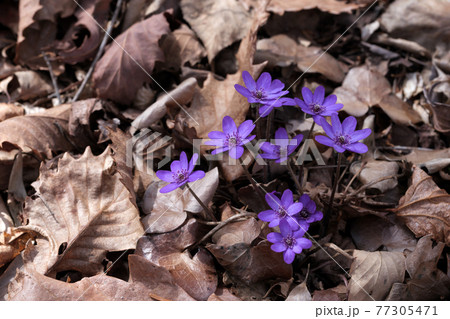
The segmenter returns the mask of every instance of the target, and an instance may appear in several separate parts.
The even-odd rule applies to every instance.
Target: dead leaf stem
[[[46,53],[44,52],[42,52],[43,57],[47,65],[51,79],[55,92],[56,97],[57,97],[58,102],[57,106],[58,105],[62,104],[62,102],[58,86],[53,70],[52,66],[48,57]]]

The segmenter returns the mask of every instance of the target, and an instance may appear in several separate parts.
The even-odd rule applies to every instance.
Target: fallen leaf
[[[358,250],[354,250],[353,255],[355,259],[352,264],[350,270],[349,294],[348,301],[361,301],[374,299],[378,301],[384,300],[394,283],[403,282],[405,274],[405,258],[401,252],[387,252],[383,251],[369,252]]]
[[[22,107],[12,104],[0,103],[0,122],[13,117],[20,116],[24,115],[24,110]]]
[[[297,43],[295,40],[284,34],[280,34],[267,39],[258,40],[255,60],[258,62],[268,60],[268,66],[275,67],[273,66],[288,67],[292,64],[297,65],[298,69],[303,72],[314,73],[318,73],[322,74],[329,79],[335,82],[341,83],[345,77],[346,66],[327,53],[324,53],[322,49],[312,46],[307,47]]]
[[[40,272],[52,275],[59,271],[68,270],[76,270],[87,275],[95,275],[103,270],[102,262],[108,251],[117,251],[135,248],[137,240],[144,232],[139,220],[139,212],[130,200],[130,194],[128,190],[120,181],[120,175],[114,172],[114,163],[108,147],[100,156],[93,156],[88,147],[84,154],[79,158],[75,159],[67,153],[59,160],[56,169],[47,168],[45,165],[41,166],[39,181],[35,186],[38,195],[36,199],[27,198],[24,213],[29,222],[19,229],[36,231],[44,235],[45,239],[38,241],[38,245],[31,247],[28,255],[35,263]]]
[[[228,288],[224,287],[218,287],[214,293],[208,298],[208,301],[242,301],[242,300],[233,294]]]
[[[350,170],[351,174],[356,174],[360,171],[358,178],[361,182],[365,185],[374,181],[380,178],[392,176],[392,178],[385,180],[381,181],[370,186],[369,189],[376,190],[380,193],[384,193],[389,190],[395,188],[398,184],[397,178],[396,176],[399,170],[399,165],[395,162],[369,160],[365,165],[361,171],[362,162],[355,162],[351,165]]]
[[[388,220],[372,215],[362,216],[351,221],[350,228],[350,233],[357,248],[361,250],[371,251],[376,251],[382,247],[389,251],[397,251],[402,252],[406,249],[413,250],[417,243],[417,241],[412,233],[403,225],[399,223],[393,223]]]
[[[29,239],[33,237],[33,234],[21,231],[16,228],[11,227],[6,231],[0,233],[0,267],[8,263],[16,257],[24,249],[26,244]]]
[[[181,0],[181,8],[184,18],[190,25],[202,41],[205,46],[207,53],[209,62],[211,62],[217,54],[224,48],[245,37],[251,28],[252,20],[252,15],[239,1],[229,0],[216,1],[212,0],[207,0],[200,2],[193,0]]]
[[[339,296],[339,294],[335,291],[331,289],[328,289],[324,290],[317,290],[314,292],[312,300],[315,301],[343,301]]]
[[[323,0],[319,1],[311,0],[272,0],[269,4],[267,10],[276,14],[281,15],[285,12],[292,12],[317,8],[322,11],[331,13],[332,14],[340,14],[345,12],[350,13],[352,10],[357,9],[366,5],[365,3],[358,3],[350,2],[346,3],[342,1],[336,0]]]
[[[298,285],[291,291],[286,299],[286,301],[312,301],[312,298],[310,293],[306,285],[306,281],[304,281],[299,285]]]
[[[373,67],[366,64],[365,65],[352,68],[348,73],[343,82],[341,87],[339,87],[333,92],[338,98],[338,102],[345,104],[342,110],[353,116],[360,117],[367,113],[370,107],[379,104],[383,97],[391,92],[391,86],[387,79]]]
[[[2,198],[0,198],[0,233],[2,233],[8,229],[8,228],[13,226],[13,221],[4,202]]]
[[[408,227],[417,237],[421,237],[430,234],[434,240],[444,242],[450,246],[450,212],[448,208],[450,204],[450,195],[444,190],[439,188],[435,183],[431,177],[418,167],[414,166],[411,180],[411,184],[404,196],[400,199],[399,204],[395,211],[398,217],[403,219]]]
[[[178,70],[188,62],[191,66],[195,66],[202,58],[206,56],[206,51],[202,44],[199,41],[195,33],[188,27],[184,23],[182,26],[166,36],[162,41],[161,46],[167,61],[164,67],[171,69]]]
[[[46,96],[54,91],[49,79],[41,74],[33,71],[19,71],[2,81],[0,87],[5,86],[4,93],[7,93],[8,99],[10,101],[26,100],[44,96]]]
[[[146,82],[152,81],[147,74],[151,74],[156,61],[164,61],[164,55],[158,44],[159,39],[165,34],[169,33],[169,26],[164,13],[152,16],[141,22],[135,24],[117,37],[114,42],[106,49],[104,54],[96,65],[93,75],[93,80],[99,96],[123,104],[130,104],[133,100],[139,88]]]
[[[393,122],[398,124],[405,125],[409,125],[416,124],[423,121],[420,116],[408,103],[403,101],[394,94],[386,94],[381,100],[378,104],[382,110],[386,113]]]
[[[242,72],[246,70],[250,72],[256,78],[261,71],[264,65],[253,65],[252,63],[255,50],[258,28],[267,21],[268,15],[261,7],[254,14],[253,21],[248,33],[241,42],[236,58],[239,65],[239,71],[231,75],[227,75],[226,79],[222,81],[215,79],[212,73],[209,73],[202,89],[195,91],[191,105],[188,109],[189,116],[183,113],[179,113],[177,119],[177,130],[183,132],[186,125],[195,129],[199,138],[207,138],[207,134],[211,131],[216,130],[221,130],[222,120],[225,115],[231,116],[235,121],[237,125],[243,122],[249,108],[249,104],[246,99],[235,90],[234,85],[239,84],[243,85]],[[223,25],[229,28],[229,20]]]

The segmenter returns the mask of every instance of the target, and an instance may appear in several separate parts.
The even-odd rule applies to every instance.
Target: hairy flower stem
[[[332,191],[330,198],[328,209],[328,213],[331,213],[333,205],[334,198],[338,185],[338,184],[340,177],[340,168],[342,160],[342,153],[338,153],[338,161],[335,176],[335,178],[333,186]]]
[[[267,115],[266,125],[265,136],[265,140],[268,141],[270,140],[271,126],[271,124],[273,120],[273,112],[270,112],[268,116]],[[264,165],[263,169],[264,177],[264,182],[267,183],[268,181],[269,171],[269,167],[268,165]]]
[[[195,193],[189,185],[190,184],[186,183],[186,186],[190,192],[201,206],[202,206],[203,209],[207,214],[210,219],[214,221],[217,221],[216,216],[215,218],[214,214],[203,202]]]
[[[304,162],[303,162],[300,167],[299,178],[298,180],[300,185],[299,192],[300,194],[302,191],[302,180],[303,176]],[[315,121],[313,121],[313,124],[312,124],[308,134],[305,140],[303,141],[306,141],[310,139],[313,132],[313,130],[315,126]]]
[[[295,184],[297,188],[299,196],[300,195],[301,195],[302,188],[300,184],[300,183],[296,177],[293,169],[291,165],[291,159],[289,158],[287,162],[287,164],[288,170],[291,176],[291,177]]]
[[[264,204],[265,202],[265,197],[264,195],[258,186],[257,186],[255,181],[248,170],[247,166],[246,166],[241,158],[239,158],[240,163],[244,170],[245,175],[252,185],[255,191],[263,202]]]

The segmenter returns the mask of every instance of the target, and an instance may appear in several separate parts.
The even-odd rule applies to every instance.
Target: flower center
[[[288,236],[284,238],[284,243],[285,243],[287,247],[292,248],[296,242],[296,239],[290,235],[288,235]]]
[[[306,218],[305,219],[309,217],[309,213],[306,209],[302,209],[299,214],[302,218]]]
[[[241,138],[238,136],[236,136],[236,133],[231,134],[233,135],[227,135],[227,146],[231,148],[236,146],[240,144],[241,142]]]
[[[323,110],[324,107],[322,105],[318,104],[314,104],[312,108],[312,111],[316,114],[320,114]]]
[[[263,98],[264,94],[264,93],[261,89],[257,91],[253,93],[253,94],[255,98],[259,99]]]
[[[341,145],[340,146],[349,144],[350,139],[349,136],[345,135],[339,135],[341,136],[337,136],[334,141],[337,145]]]
[[[185,181],[188,177],[189,175],[187,170],[182,169],[177,171],[173,174],[173,177],[176,183],[181,183]]]
[[[286,209],[282,206],[280,206],[276,213],[277,213],[278,218],[280,218],[281,219],[286,217],[287,215]]]

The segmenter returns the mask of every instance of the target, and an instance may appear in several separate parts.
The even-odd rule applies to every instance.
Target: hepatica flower
[[[213,131],[208,134],[208,137],[212,140],[204,142],[207,145],[211,145],[219,147],[212,151],[212,154],[216,154],[228,151],[231,158],[237,159],[243,155],[244,150],[243,145],[249,142],[255,138],[255,135],[249,136],[249,134],[254,130],[255,126],[251,120],[244,121],[237,129],[235,122],[230,116],[224,116],[222,124],[223,131]]]
[[[302,134],[297,135],[290,141],[288,134],[284,128],[279,128],[275,133],[275,145],[268,142],[261,143],[261,149],[264,153],[259,155],[263,158],[268,159],[275,159],[278,164],[287,160],[289,155],[291,155],[301,142],[303,138]]]
[[[294,260],[296,254],[300,254],[303,249],[308,249],[312,247],[312,242],[308,239],[303,237],[306,231],[306,230],[300,228],[298,231],[293,231],[287,222],[283,220],[279,223],[280,233],[274,232],[267,234],[267,238],[272,244],[271,249],[276,252],[283,252],[283,256],[284,260],[287,264],[291,264]]]
[[[294,98],[294,100],[298,106],[302,109],[303,112],[311,115],[317,124],[320,118],[326,116],[330,116],[338,111],[343,108],[343,104],[336,104],[337,100],[336,95],[330,95],[325,98],[325,90],[323,86],[318,86],[313,94],[309,88],[304,87],[302,90],[303,101],[298,98]]]
[[[156,172],[157,177],[164,181],[169,182],[169,184],[160,189],[160,193],[167,193],[172,191],[182,186],[188,182],[192,182],[201,179],[205,176],[205,172],[201,171],[193,171],[196,162],[198,158],[198,154],[194,153],[189,163],[185,152],[180,153],[180,160],[172,162],[170,167],[171,169],[170,171],[164,170],[160,170]]]
[[[257,103],[261,105],[259,112],[261,117],[265,117],[271,112],[274,107],[280,107],[283,105],[293,105],[292,99],[284,98],[280,98],[285,95],[290,91],[283,91],[285,85],[279,80],[272,81],[270,74],[266,72],[262,73],[257,81],[254,80],[248,71],[243,71],[242,76],[244,81],[245,87],[237,84],[235,85],[235,89],[242,95],[247,98],[249,103]]]
[[[311,223],[322,220],[323,216],[322,212],[317,210],[315,202],[306,194],[304,194],[300,197],[299,202],[303,204],[303,208],[302,209],[296,216],[296,217],[299,222],[304,221],[310,224]]]
[[[288,224],[288,226],[294,230],[298,230],[299,228],[303,228],[307,230],[309,226],[307,223],[299,223],[293,216],[299,213],[303,208],[303,203],[294,203],[293,199],[293,195],[291,190],[287,189],[282,194],[281,201],[275,194],[275,192],[265,194],[266,201],[272,209],[261,212],[258,214],[258,218],[266,222],[269,222],[269,227],[275,227],[279,225],[281,221],[285,220]]]
[[[348,117],[341,123],[337,114],[333,114],[331,116],[332,126],[323,118],[321,118],[318,124],[321,125],[325,132],[328,136],[319,135],[315,137],[315,140],[320,143],[334,148],[337,152],[341,153],[347,150],[360,154],[368,152],[368,147],[364,144],[357,141],[367,138],[371,133],[371,129],[367,128],[362,130],[355,131],[357,120],[352,116]]]

